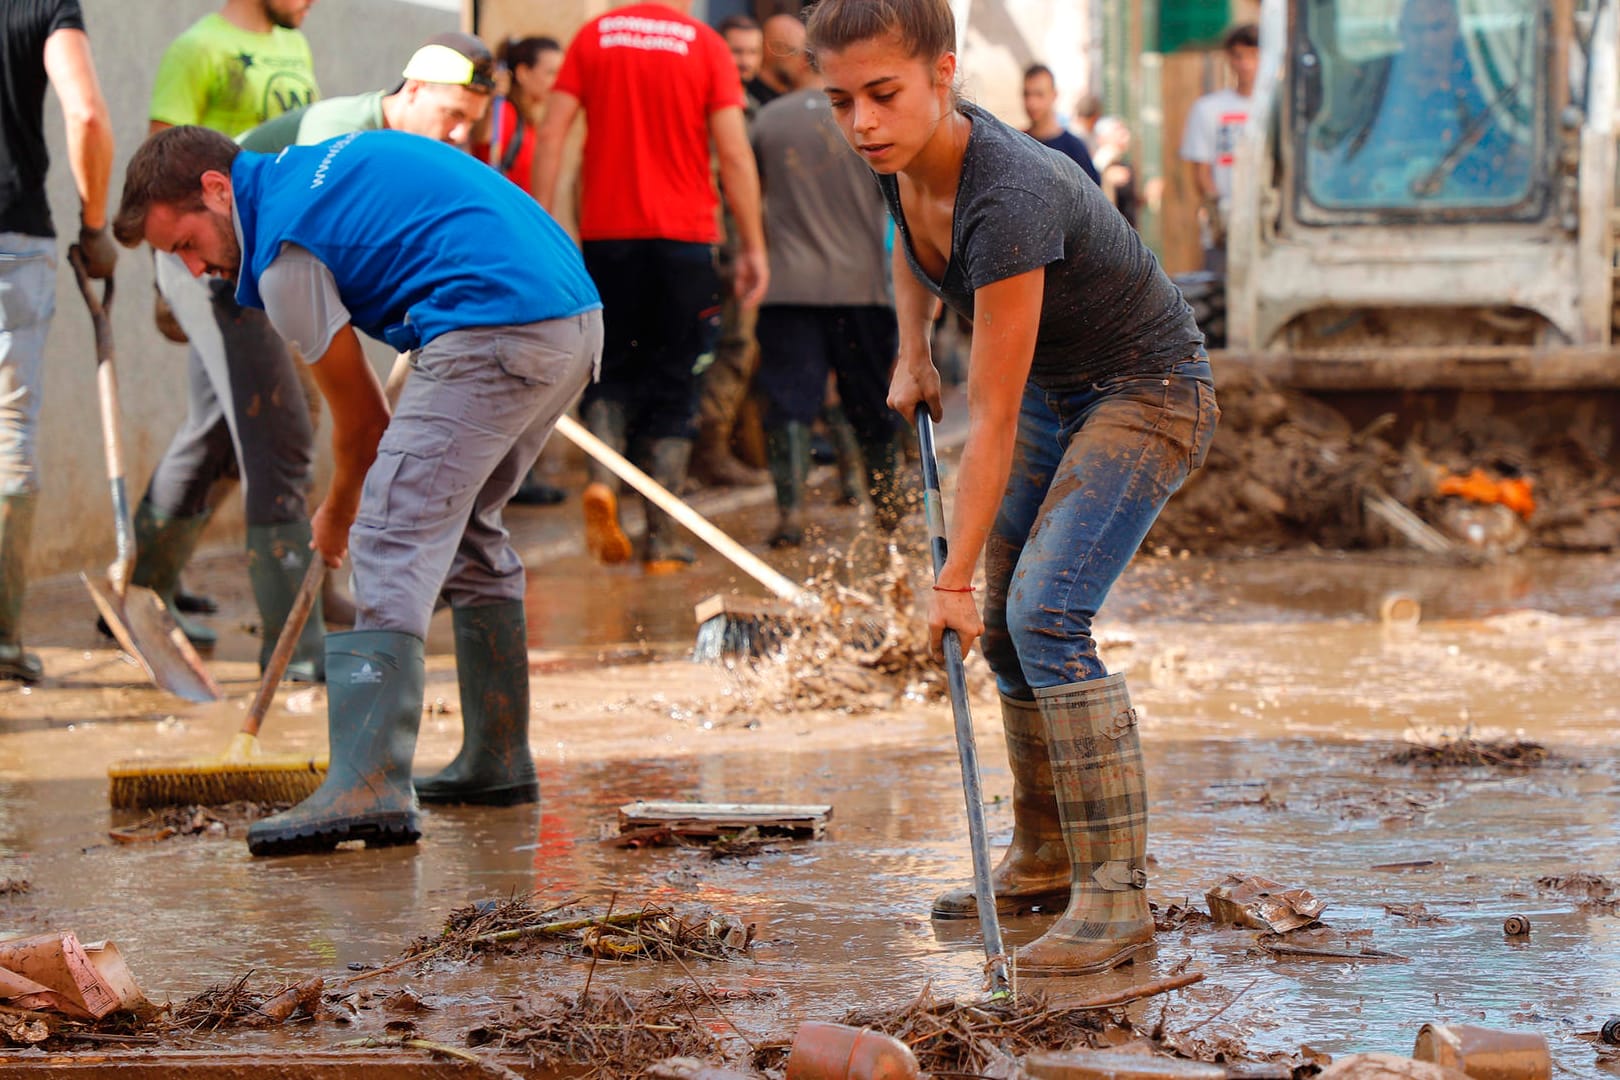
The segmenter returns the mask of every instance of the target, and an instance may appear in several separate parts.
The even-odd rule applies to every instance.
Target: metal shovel
[[[96,347],[98,392],[105,454],[114,512],[116,556],[103,585],[81,572],[94,603],[123,650],[137,660],[155,685],[190,701],[203,702],[220,700],[219,688],[159,597],[153,591],[130,583],[135,557],[131,512],[124,475],[121,441],[121,422],[110,315],[114,291],[113,279],[108,278],[99,298],[76,246],[67,254],[92,318]]]
[[[974,887],[992,997],[1004,997],[1010,993],[1006,959],[997,912],[979,766],[972,723],[961,642],[955,630],[946,629],[942,643],[964,789],[974,876]],[[936,582],[948,556],[941,489],[932,423],[926,403],[917,408],[916,419],[924,487],[925,510]]]

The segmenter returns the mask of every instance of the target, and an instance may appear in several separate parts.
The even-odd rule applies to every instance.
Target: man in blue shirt
[[[1035,64],[1026,69],[1024,76],[1023,100],[1030,125],[1025,132],[1050,148],[1057,150],[1074,160],[1094,182],[1100,182],[1099,174],[1084,141],[1064,127],[1056,106],[1055,79],[1050,68],[1042,64]]]
[[[295,355],[307,361],[332,414],[335,472],[327,496],[312,517],[313,546],[331,567],[352,556],[357,614],[355,630],[326,637],[331,764],[322,788],[290,811],[253,824],[248,843],[255,855],[321,851],[355,838],[376,845],[413,843],[420,834],[410,768],[423,701],[423,642],[436,599],[442,593],[453,610],[467,739],[455,762],[425,783],[453,787],[486,803],[532,802],[539,794],[527,738],[528,686],[523,569],[500,517],[558,419],[591,380],[602,349],[601,304],[573,241],[534,201],[486,166],[446,145],[395,131],[359,133],[273,155],[254,154],[206,128],[182,127],[155,134],[131,159],[114,232],[129,247],[144,241],[183,260],[190,272],[233,278],[242,305],[262,308]],[[412,372],[391,419],[381,384],[362,352],[356,328],[412,355]]]

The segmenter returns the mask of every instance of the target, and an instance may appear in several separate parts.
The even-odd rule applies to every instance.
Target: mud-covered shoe
[[[632,555],[632,546],[619,521],[617,495],[607,484],[594,482],[584,488],[582,500],[587,548],[596,559],[604,564],[615,565],[627,562]]]
[[[529,744],[530,693],[525,611],[521,600],[485,606],[453,609],[452,615],[464,742],[454,761],[438,772],[413,781],[420,802],[502,806],[534,803],[540,799],[539,784]]]
[[[352,631],[326,635],[330,757],[326,779],[313,794],[287,811],[251,824],[247,839],[250,853],[260,856],[328,852],[342,842],[360,840],[372,847],[415,843],[420,835],[419,817],[410,774],[423,703],[424,667],[422,640],[410,634],[388,631]]]
[[[992,874],[998,916],[1012,916],[1038,909],[1044,912],[1058,911],[1067,904],[1070,893],[1070,865],[1060,820],[1047,748],[1045,723],[1035,702],[1001,696],[1001,707],[1010,768],[1014,783],[1012,801],[1014,828],[1010,843]],[[932,918],[945,920],[978,918],[978,905],[972,885],[944,891],[933,903]]]
[[[804,541],[804,506],[808,475],[811,469],[810,452],[811,433],[807,424],[788,422],[767,431],[767,456],[770,472],[775,488],[778,524],[766,541],[773,548],[799,547]]]
[[[1152,954],[1155,930],[1146,895],[1147,789],[1135,714],[1121,673],[1093,681],[1035,690],[1047,730],[1048,746],[1061,823],[1071,863],[1070,898],[1066,910],[1042,937],[1016,951],[1015,966],[1019,976],[1073,976],[1101,972]]]
[[[10,643],[0,643],[0,680],[9,680],[32,684],[41,680],[44,675],[43,665],[37,656],[24,650],[20,644]]]
[[[689,568],[697,560],[694,551],[678,539],[676,522],[648,499],[645,504],[646,530],[643,543],[642,563],[644,572],[650,574],[678,573]],[[665,437],[651,440],[648,446],[648,472],[666,491],[679,492],[686,478],[694,441],[688,438]]]

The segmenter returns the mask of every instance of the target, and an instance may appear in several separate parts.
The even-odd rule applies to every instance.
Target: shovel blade
[[[80,574],[96,606],[122,648],[136,659],[156,686],[192,702],[220,701],[221,692],[191,644],[176,624],[163,602],[151,589],[130,585],[122,596],[109,585],[99,585],[87,575]]]

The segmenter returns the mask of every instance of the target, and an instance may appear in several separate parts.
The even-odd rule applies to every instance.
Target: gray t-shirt
[[[1043,388],[1074,388],[1117,375],[1160,372],[1196,355],[1204,342],[1189,306],[1134,230],[1074,161],[1004,124],[979,107],[964,103],[959,109],[973,121],[956,196],[950,257],[941,283],[931,281],[915,260],[895,176],[878,177],[914,276],[955,311],[972,318],[975,289],[1045,266],[1044,296],[1031,376]]]
[[[763,216],[770,261],[770,283],[764,304],[889,306],[892,302],[884,249],[885,209],[882,195],[870,171],[850,148],[836,126],[826,95],[818,89],[804,89],[776,98],[760,109],[753,130],[753,143],[763,185]]]
[[[323,357],[337,332],[352,319],[341,298],[330,268],[305,248],[285,242],[279,254],[259,277],[259,290],[267,316],[277,332],[303,361],[314,364]]]

